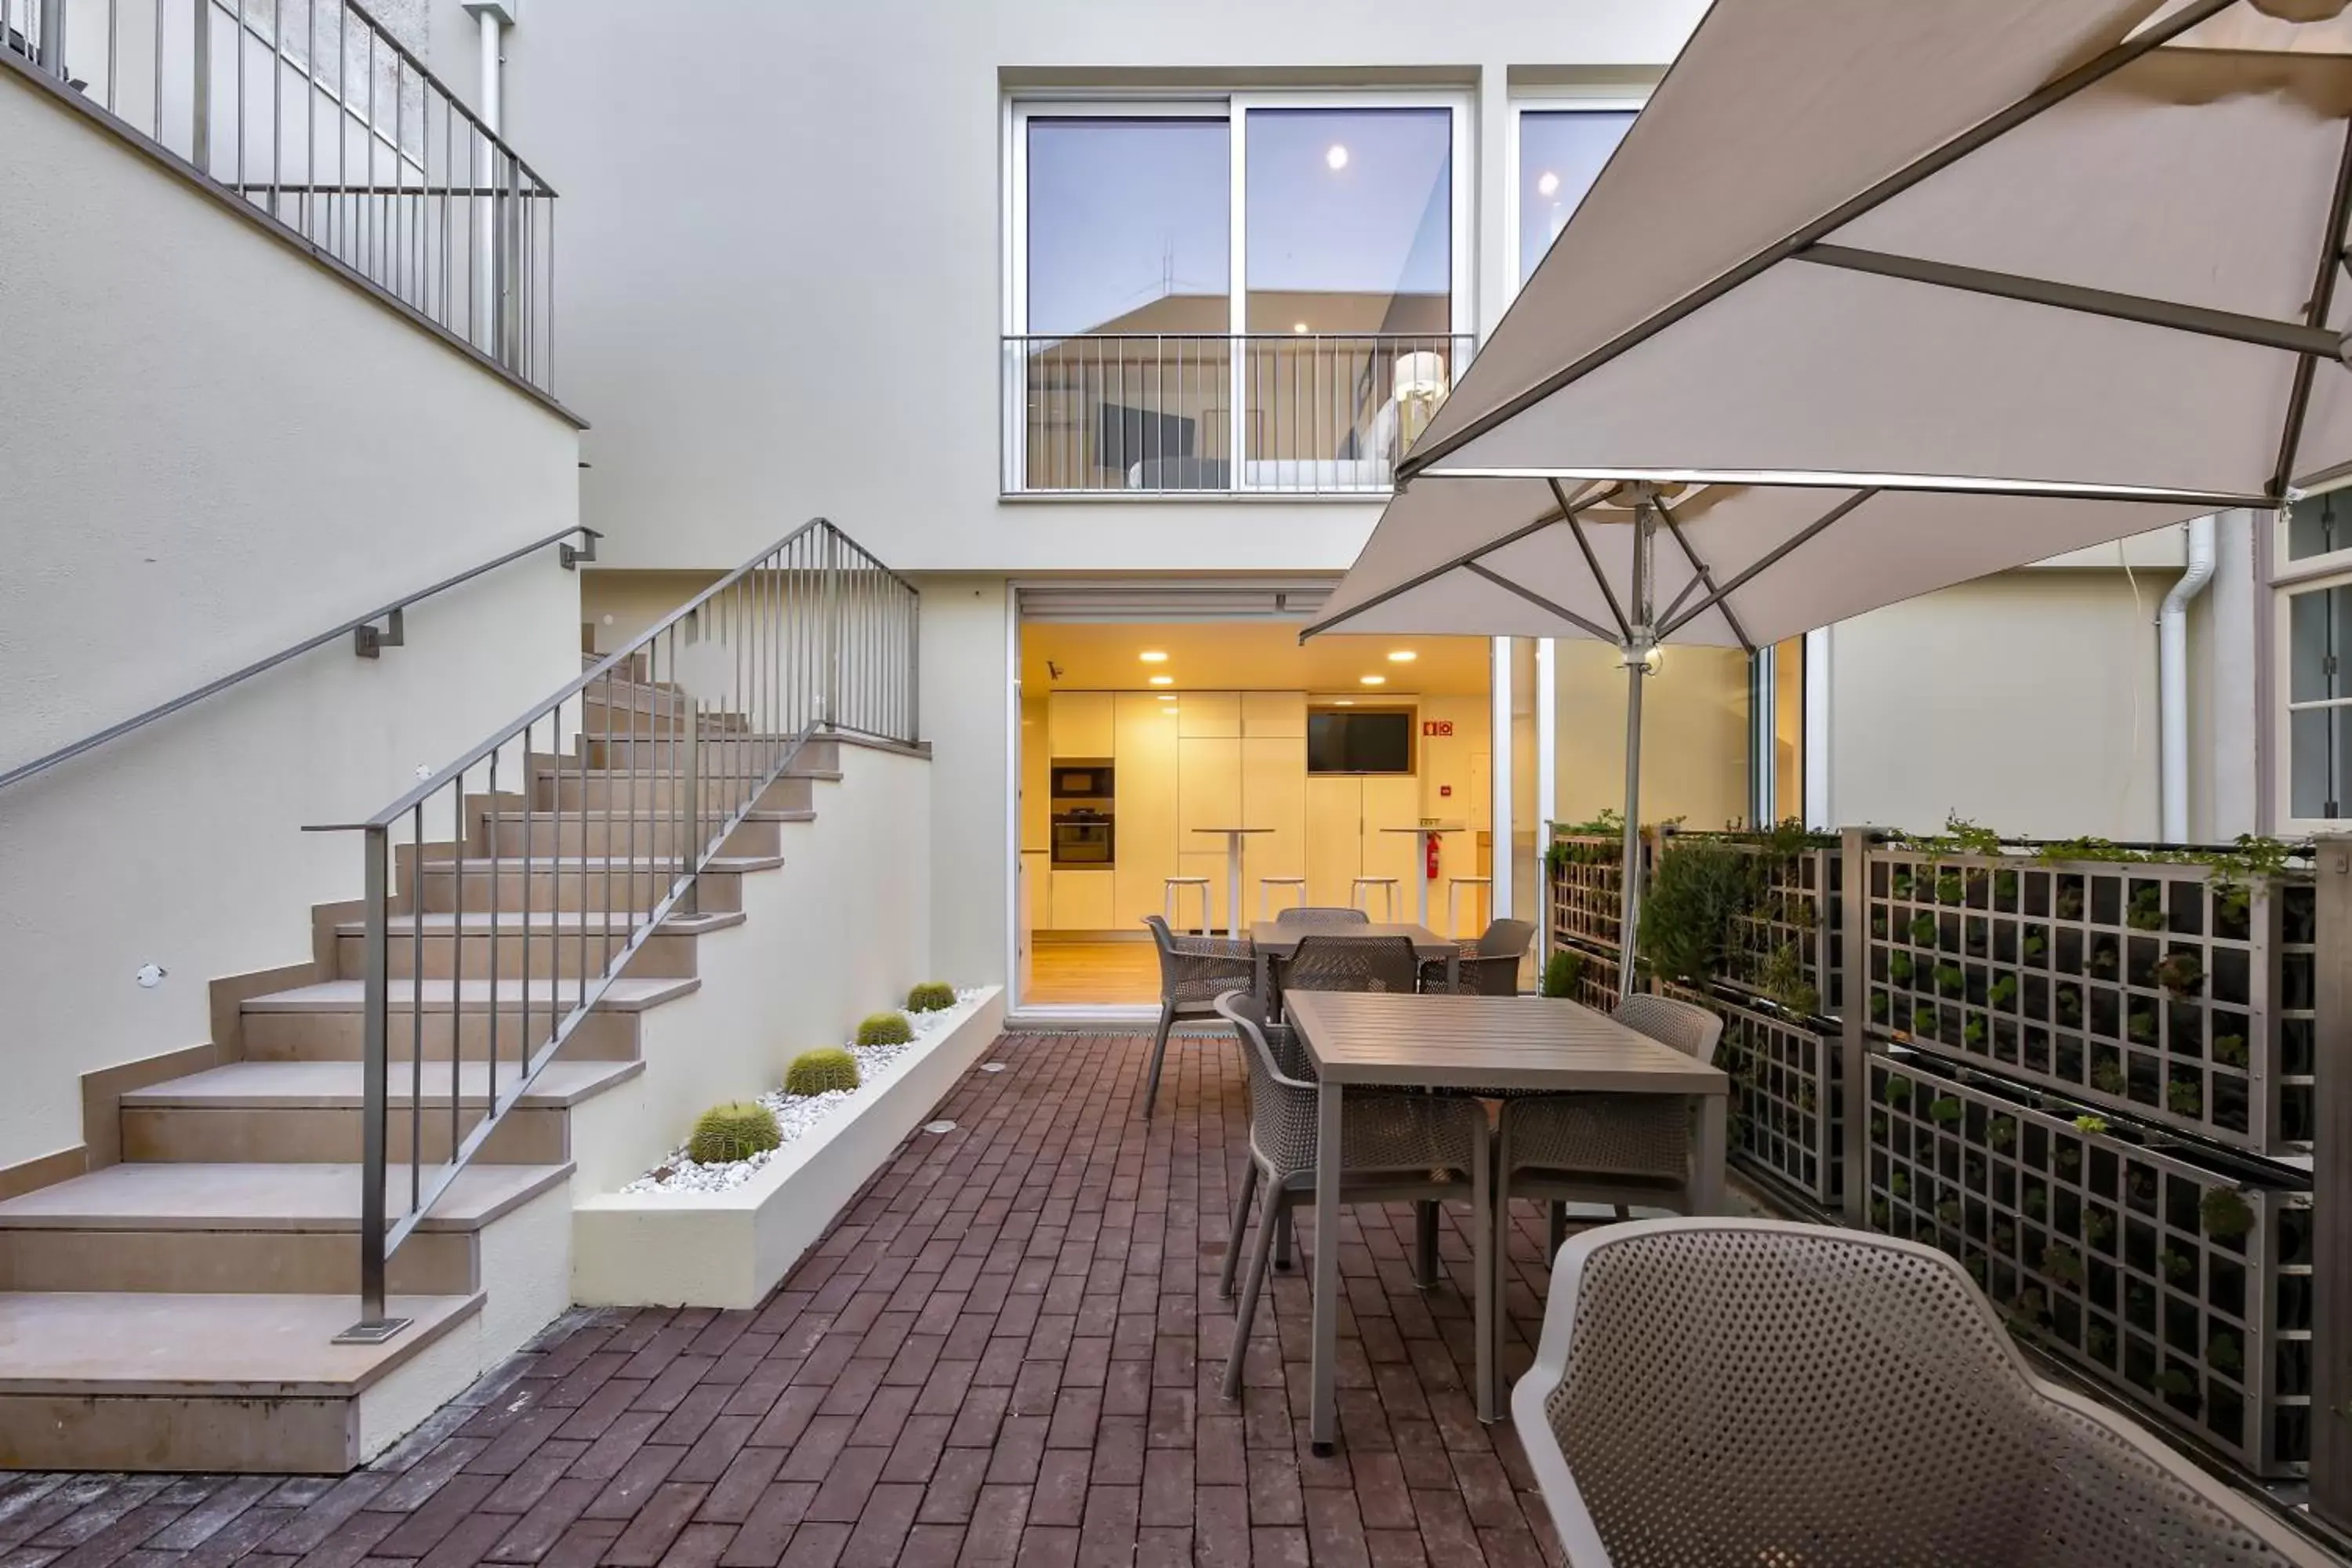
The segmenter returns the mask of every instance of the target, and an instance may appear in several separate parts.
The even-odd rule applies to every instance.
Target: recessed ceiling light
[[[1139,653],[1139,658],[1141,662],[1155,664],[1167,662],[1169,656],[1164,650],[1150,649]]]
[[[1172,676],[1161,674],[1150,676],[1148,683],[1154,686],[1165,686],[1172,684]]]
[[[1360,678],[1360,683],[1366,686],[1378,686],[1385,683],[1387,677],[1381,675],[1366,675]]]
[[[1332,705],[1337,707],[1355,706],[1354,700],[1339,699],[1334,700]]]
[[[1335,143],[1328,148],[1326,154],[1326,161],[1328,167],[1334,171],[1344,169],[1348,163],[1349,155],[1347,148],[1342,144]]]
[[[1538,189],[1540,195],[1548,198],[1557,194],[1559,187],[1559,181],[1557,174],[1548,171],[1541,174],[1538,182]]]
[[[1417,658],[1417,652],[1410,649],[1401,649],[1389,652],[1386,657],[1391,663],[1412,663]]]
[[[1293,331],[1297,334],[1307,334],[1309,331],[1309,324],[1302,321],[1294,323]]]
[[[1164,703],[1172,703],[1178,700],[1173,693],[1160,693],[1157,700]]]

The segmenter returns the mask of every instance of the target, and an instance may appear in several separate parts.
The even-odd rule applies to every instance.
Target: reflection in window
[[[2289,599],[2290,815],[2303,820],[2336,819],[2344,816],[2345,787],[2352,763],[2352,680],[2347,680],[2343,659],[2352,649],[2352,584],[2293,595]]]
[[[2333,491],[2292,501],[2288,515],[2288,559],[2299,560],[2352,548],[2352,493]]]
[[[1519,117],[1518,262],[1521,281],[1532,274],[1635,118],[1632,110],[1566,110],[1523,112]]]
[[[1225,120],[1039,118],[1028,125],[1025,305],[1029,335],[1018,347],[1026,412],[1024,466],[1029,487],[1053,489],[1222,488],[1226,482],[1231,400],[1230,311],[1230,130]]]

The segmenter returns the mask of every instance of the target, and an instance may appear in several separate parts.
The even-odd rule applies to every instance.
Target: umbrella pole
[[[1635,984],[1637,936],[1642,898],[1640,818],[1640,773],[1643,685],[1648,670],[1643,653],[1629,646],[1624,652],[1628,680],[1626,710],[1624,805],[1623,809],[1622,921],[1621,931],[1620,1000],[1633,995]]]

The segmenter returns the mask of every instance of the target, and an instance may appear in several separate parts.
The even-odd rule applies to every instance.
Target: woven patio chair
[[[1298,1205],[1314,1201],[1318,1141],[1318,1089],[1311,1062],[1288,1028],[1268,1024],[1255,997],[1237,992],[1219,998],[1215,1010],[1234,1026],[1241,1046],[1248,1102],[1250,1156],[1235,1206],[1219,1283],[1220,1298],[1232,1298],[1239,1253],[1254,1198],[1262,1184],[1265,1197],[1223,1383],[1224,1397],[1237,1398],[1254,1310],[1262,1292],[1279,1218]],[[1347,1204],[1466,1199],[1474,1205],[1473,1226],[1490,1226],[1488,1125],[1482,1106],[1466,1099],[1398,1091],[1349,1091],[1343,1101],[1340,1202]],[[1319,1246],[1336,1245],[1336,1238],[1318,1237]]]
[[[1412,994],[1417,989],[1418,967],[1411,937],[1370,937],[1336,934],[1302,936],[1290,958],[1276,963],[1277,994],[1293,990],[1374,992]]]
[[[1139,1114],[1148,1119],[1152,1111],[1171,1029],[1178,1021],[1213,1019],[1215,997],[1224,991],[1250,986],[1255,981],[1253,945],[1246,941],[1175,935],[1162,916],[1145,916],[1158,952],[1160,973],[1160,1008],[1145,1093]]]
[[[1723,1219],[1664,1219],[1608,1226],[1579,1234],[1557,1259],[1536,1363],[1511,1396],[1517,1431],[1572,1568],[1666,1568],[1731,1563],[1849,1568],[1901,1563],[1973,1568],[2163,1568],[2171,1564],[2322,1566],[2332,1560],[2120,1415],[2037,1378],[1958,1261],[1915,1242],[1822,1226]]]
[[[1353,907],[1307,906],[1301,905],[1276,911],[1276,923],[1281,925],[1362,925],[1370,923],[1367,911]]]
[[[1458,982],[1449,988],[1444,960],[1423,960],[1421,965],[1420,987],[1424,993],[1493,995],[1517,995],[1519,966],[1534,937],[1536,929],[1527,921],[1506,919],[1494,921],[1478,938],[1456,942]]]

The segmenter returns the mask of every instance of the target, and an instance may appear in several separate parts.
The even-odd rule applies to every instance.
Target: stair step
[[[527,1019],[519,1003],[490,1010],[426,1013],[421,1019],[404,1014],[386,1041],[389,1058],[403,1064],[418,1049],[428,1063],[449,1058],[454,1036],[460,1054],[488,1060],[494,1044],[501,1058],[511,1061],[517,1039],[544,1037],[551,1025],[546,1005],[535,1004]],[[244,1011],[239,1021],[244,1060],[358,1060],[364,1048],[365,1018],[356,1000],[338,1010]],[[618,1011],[600,1006],[576,1026],[558,1054],[562,1060],[629,1060],[638,1055],[638,1011]],[[329,983],[358,987],[359,981]],[[614,987],[635,983],[625,979]]]
[[[467,910],[462,917],[447,912],[393,916],[387,923],[387,972],[395,979],[421,972],[434,981],[446,981],[460,962],[471,978],[602,974],[627,941],[637,921],[633,913],[603,911],[501,910],[495,923],[488,911]],[[642,944],[626,969],[630,978],[688,978],[697,973],[697,941],[704,933],[744,921],[738,911],[668,917]],[[347,979],[365,976],[366,922],[353,920],[335,927],[337,973]]]
[[[591,855],[659,858],[707,842],[726,816],[717,815],[699,822],[641,808],[636,810],[579,810],[482,813],[487,852],[497,858]],[[737,826],[722,847],[729,856],[766,857],[781,853],[780,816],[754,811]]]
[[[341,1473],[362,1458],[362,1396],[446,1336],[471,1323],[483,1308],[481,1294],[390,1298],[387,1310],[412,1321],[407,1330],[380,1346],[341,1345],[331,1342],[357,1315],[358,1301],[350,1294],[196,1294],[153,1292],[26,1292],[0,1294],[0,1468]]]
[[[364,1118],[363,1064],[356,1060],[241,1061],[125,1094],[120,1104],[121,1146],[124,1161],[214,1164],[258,1161],[301,1163],[352,1162],[361,1157]],[[487,1163],[557,1164],[571,1160],[569,1108],[644,1070],[639,1061],[558,1060],[551,1063],[520,1101],[506,1111],[474,1159]],[[455,1142],[481,1121],[491,1080],[489,1063],[468,1058],[457,1064],[457,1104],[452,1108],[450,1063],[433,1063],[423,1073],[414,1102],[408,1073],[393,1073],[384,1127],[388,1153],[435,1162],[448,1159]],[[501,1094],[510,1094],[517,1070],[511,1060],[499,1064]]]
[[[542,810],[619,809],[636,813],[670,811],[677,802],[692,798],[684,782],[660,770],[581,768],[577,763],[544,763],[534,767],[534,804]],[[771,782],[760,794],[757,809],[793,815],[790,820],[814,819],[813,780],[803,775],[788,775]],[[738,795],[739,782],[714,777],[703,781],[703,798],[707,810],[732,805]]]
[[[528,986],[519,978],[460,981],[454,988],[446,982],[426,982],[422,988],[421,1010],[428,1014],[455,1011],[489,1013],[494,1002],[499,1012],[520,1011],[527,996],[535,1017],[560,1004],[566,1010],[572,1005],[577,988],[536,976]],[[315,983],[247,999],[240,1005],[243,1013],[357,1013],[364,1006],[365,986],[363,980],[340,979]],[[638,1012],[690,993],[699,985],[691,978],[643,978],[625,976],[612,982],[597,1004],[597,1011]],[[417,1010],[418,987],[408,979],[388,982],[387,994],[392,1008],[400,1015]]]
[[[333,1293],[358,1289],[361,1168],[358,1164],[115,1164],[0,1204],[0,1290]],[[469,1164],[390,1260],[389,1288],[411,1294],[467,1294],[481,1284],[477,1235],[495,1219],[568,1181],[572,1166]],[[411,1191],[409,1168],[404,1163],[387,1173],[388,1210],[402,1212]]]
[[[633,873],[646,883],[666,890],[679,871],[677,859],[568,856],[534,858],[527,871],[520,857],[429,861],[423,869],[423,901],[429,911],[447,911],[461,901],[467,908],[487,908],[491,901],[489,890],[495,878],[499,908],[519,910],[525,906],[569,910],[606,908],[607,884],[618,889]],[[740,910],[740,893],[735,880],[742,875],[782,866],[782,856],[721,856],[708,863],[699,883],[699,908],[712,912]],[[410,880],[404,873],[397,879],[395,893],[405,897]]]

